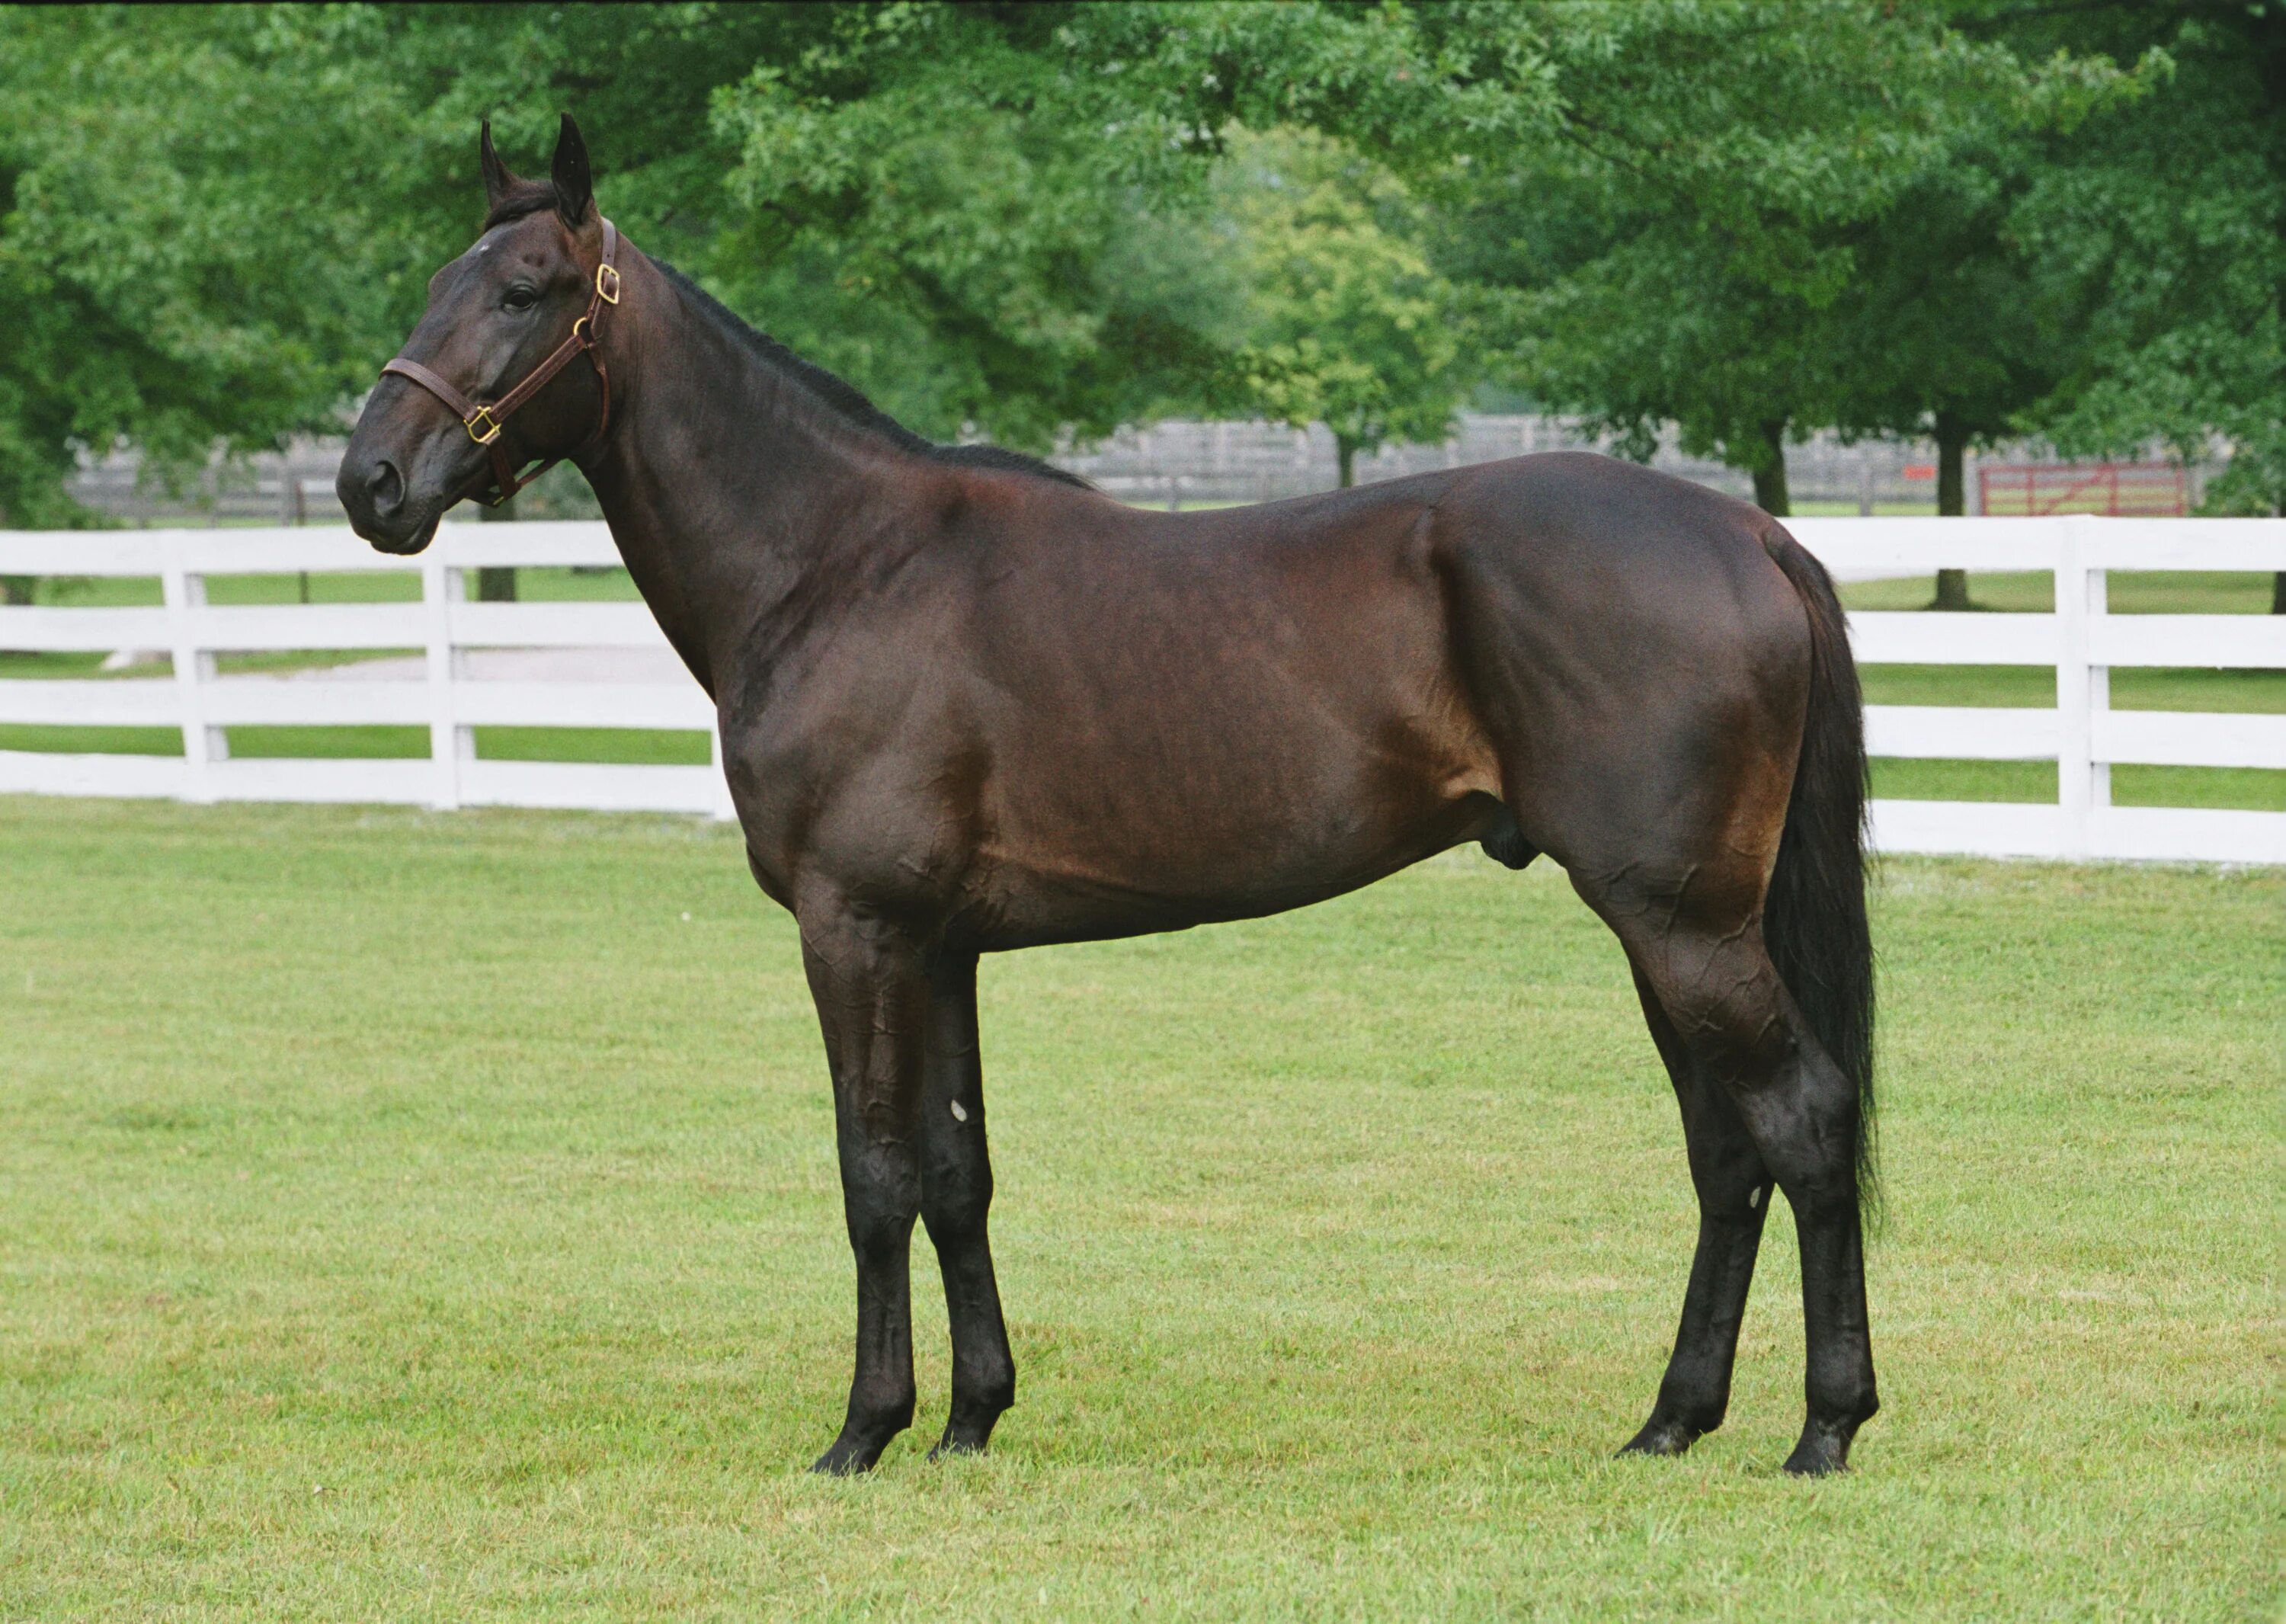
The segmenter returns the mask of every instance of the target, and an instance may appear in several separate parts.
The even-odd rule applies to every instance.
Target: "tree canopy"
[[[1277,131],[1237,138],[1218,177],[1219,207],[1210,224],[1243,288],[1244,312],[1233,392],[1268,416],[1300,427],[1322,422],[1335,438],[1340,485],[1353,484],[1354,456],[1392,439],[1434,441],[1444,438],[1476,378],[1469,353],[1470,315],[1453,286],[1431,268],[1423,248],[1420,205],[1389,170],[1319,135]]]
[[[288,7],[0,12],[0,271],[20,296],[0,363],[0,524],[59,522],[73,458],[128,438],[162,472],[336,424],[417,313],[426,277],[475,227],[474,130],[489,115],[508,154],[536,160],[561,109],[582,119],[613,215],[635,240],[927,433],[979,433],[1035,447],[1178,410],[1323,419],[1350,449],[1437,430],[1486,380],[1588,419],[1643,453],[1664,427],[1746,469],[1781,508],[1784,443],[1811,431],[1935,434],[1949,446],[2035,433],[2069,451],[2120,452],[2155,438],[2189,456],[2219,436],[2237,453],[2219,500],[2274,508],[2286,495],[2286,372],[2279,359],[2286,149],[2281,6],[2131,0],[2059,7],[1976,0],[1484,0],[1478,4],[930,4]]]

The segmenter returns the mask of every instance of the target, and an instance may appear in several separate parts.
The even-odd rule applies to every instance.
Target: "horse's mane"
[[[887,438],[902,448],[935,461],[1022,473],[1088,489],[1094,488],[1089,480],[1030,455],[991,445],[944,445],[918,435],[875,406],[862,391],[829,370],[803,359],[777,340],[751,326],[674,266],[654,257],[653,262],[696,306],[767,365],[792,379],[833,411],[856,424]]]
[[[675,267],[655,257],[651,260],[698,310],[777,373],[791,379],[823,404],[853,423],[887,438],[901,448],[938,461],[1021,473],[1093,490],[1090,481],[1033,456],[990,445],[942,445],[917,434],[879,408],[861,390],[824,367],[801,358],[779,341],[753,327]],[[553,181],[519,179],[488,212],[484,230],[556,207],[556,196]]]

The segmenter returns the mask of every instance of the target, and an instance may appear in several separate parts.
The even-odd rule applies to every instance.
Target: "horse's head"
[[[576,124],[565,114],[548,181],[523,180],[506,170],[485,127],[479,150],[489,208],[482,235],[430,279],[426,312],[368,398],[341,463],[336,490],[357,532],[382,552],[414,555],[427,547],[444,512],[463,497],[503,501],[519,484],[514,471],[534,461],[560,459],[601,436],[609,414],[609,383],[596,344],[602,316],[619,298],[619,276],[611,260],[616,236],[594,205],[587,154]]]

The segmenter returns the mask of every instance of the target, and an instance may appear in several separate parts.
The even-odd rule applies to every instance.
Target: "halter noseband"
[[[604,306],[619,304],[622,280],[614,263],[619,233],[607,217],[602,221],[603,248],[587,307],[558,347],[496,402],[479,405],[428,367],[400,356],[386,362],[381,373],[403,376],[434,395],[459,417],[472,440],[490,452],[493,484],[462,493],[488,506],[497,507],[564,459],[551,458],[519,478],[500,440],[505,422],[578,355],[587,354],[603,390],[602,410],[594,430],[570,455],[583,453],[600,441],[610,422],[611,394],[609,374],[600,352],[599,323]]]

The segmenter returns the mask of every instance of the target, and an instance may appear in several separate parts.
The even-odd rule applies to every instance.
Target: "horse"
[[[357,532],[385,554],[417,554],[456,501],[501,501],[540,464],[570,455],[592,485],[631,578],[716,711],[728,786],[759,888],[793,914],[827,1058],[857,1304],[854,1370],[842,1426],[815,1470],[866,1471],[915,1415],[908,1262],[916,1217],[935,1246],[952,1345],[950,1417],[933,1454],[982,1451],[1017,1389],[986,1225],[992,1194],[975,997],[981,955],[1263,916],[1334,897],[1468,841],[1513,870],[1548,855],[1619,941],[1680,1108],[1700,1222],[1675,1342],[1649,1417],[1621,1453],[1676,1456],[1724,1420],[1743,1309],[1772,1189],[1785,1193],[1799,1232],[1806,1344],[1806,1419],[1785,1471],[1833,1473],[1878,1405],[1864,1285],[1864,1210],[1872,1187],[1873,999],[1864,848],[1866,770],[1858,681],[1830,578],[1776,519],[1724,494],[1592,453],[1531,455],[1263,505],[1177,515],[1130,508],[1049,464],[999,448],[931,444],[740,319],[675,270],[633,248],[598,211],[584,138],[566,114],[546,179],[516,177],[480,136],[487,211],[473,245],[434,273],[425,312],[364,404],[336,487]]]

